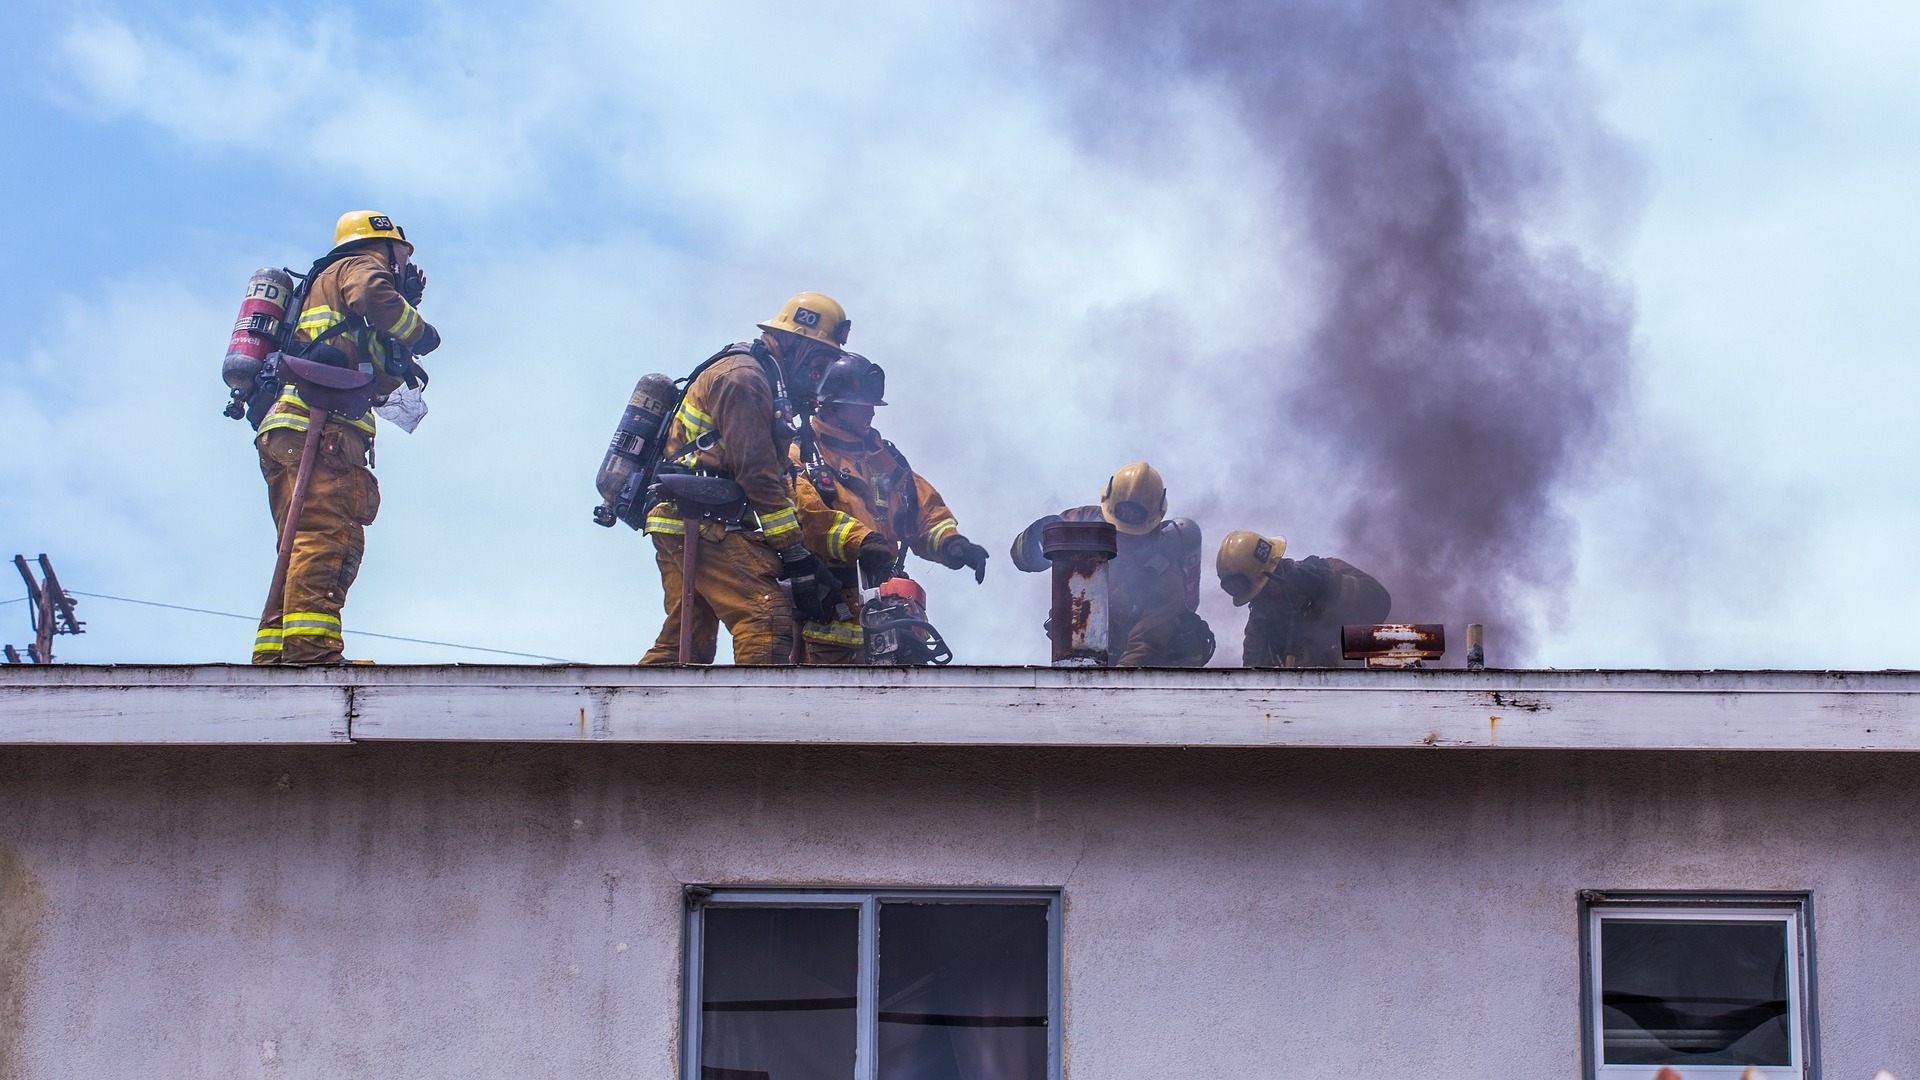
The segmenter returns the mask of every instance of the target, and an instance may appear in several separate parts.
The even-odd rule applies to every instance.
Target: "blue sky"
[[[28,0],[0,13],[0,127],[18,152],[0,182],[16,220],[1,253],[0,554],[49,552],[70,589],[245,613],[258,610],[273,552],[262,487],[244,426],[222,419],[218,361],[246,276],[259,264],[303,265],[321,251],[341,210],[376,206],[403,221],[433,282],[423,311],[446,335],[420,432],[381,437],[378,470],[386,500],[347,612],[350,654],[392,663],[486,656],[352,636],[355,628],[589,661],[631,661],[658,629],[660,596],[648,544],[589,525],[593,470],[633,378],[651,369],[680,374],[803,287],[839,295],[854,317],[855,343],[889,368],[891,405],[878,420],[995,556],[987,585],[927,566],[934,613],[965,661],[1043,662],[1044,583],[1006,565],[1006,539],[1040,511],[1090,500],[1115,466],[1148,456],[1215,539],[1231,527],[1285,532],[1299,553],[1338,554],[1325,515],[1218,468],[1237,455],[1230,373],[1200,364],[1152,387],[1114,379],[1098,353],[1121,310],[1176,311],[1195,358],[1267,349],[1310,315],[1310,288],[1286,311],[1246,283],[1288,273],[1299,223],[1257,180],[1256,150],[1224,104],[1196,85],[1159,104],[1173,123],[1151,168],[1103,153],[1064,77],[1014,13],[996,5],[829,6],[804,19],[774,3],[650,9],[580,0],[527,12],[513,5],[343,6],[57,5]],[[1638,386],[1620,436],[1560,501],[1577,526],[1576,576],[1527,614],[1540,630],[1536,663],[1564,666],[1913,666],[1909,643],[1858,632],[1920,591],[1913,470],[1920,235],[1910,197],[1920,179],[1920,17],[1892,5],[1596,1],[1559,9],[1577,36],[1583,79],[1640,175],[1629,213],[1549,223],[1625,283],[1637,306]],[[88,634],[58,642],[71,661],[243,660],[252,634],[245,623],[83,598]],[[1237,652],[1239,613],[1208,599],[1227,658]],[[0,606],[0,639],[26,641],[25,605]],[[1457,613],[1398,613],[1457,624]]]

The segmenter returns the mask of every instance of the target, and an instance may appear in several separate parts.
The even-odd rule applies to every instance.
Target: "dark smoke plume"
[[[1136,154],[1151,154],[1152,136],[1128,118],[1154,116],[1153,101],[1180,87],[1224,94],[1258,145],[1270,174],[1254,177],[1304,221],[1319,302],[1302,354],[1259,374],[1267,415],[1236,408],[1251,432],[1277,430],[1274,459],[1298,461],[1319,506],[1288,505],[1327,522],[1319,531],[1341,538],[1343,555],[1390,586],[1396,619],[1487,623],[1498,662],[1523,660],[1535,633],[1529,613],[1560,598],[1572,575],[1574,534],[1556,499],[1605,446],[1630,386],[1632,310],[1623,290],[1564,237],[1570,220],[1624,220],[1637,198],[1634,171],[1602,128],[1553,5],[1531,0],[1205,0],[1195,3],[1063,0],[1057,55],[1091,81],[1094,136]],[[1260,507],[1241,507],[1242,521],[1261,521]],[[1226,501],[1261,496],[1238,489]]]

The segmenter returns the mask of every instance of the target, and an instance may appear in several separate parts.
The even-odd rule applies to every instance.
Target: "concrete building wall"
[[[392,744],[333,748],[0,748],[0,1080],[82,1077],[469,1078],[674,1076],[683,882],[1063,886],[1067,1076],[1087,1080],[1205,1077],[1576,1077],[1579,1057],[1577,892],[1583,888],[1813,890],[1824,1076],[1920,1072],[1920,758],[1904,754],[1323,750],[926,749]]]

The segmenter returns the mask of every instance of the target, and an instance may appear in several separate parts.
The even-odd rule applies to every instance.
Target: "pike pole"
[[[305,499],[329,414],[325,408],[309,406],[309,424],[293,489],[291,493],[279,542],[276,562],[262,619],[265,623],[284,614],[284,590]]]
[[[678,660],[681,665],[695,664],[694,649],[693,611],[696,598],[695,584],[699,558],[699,546],[701,542],[701,521],[686,514],[683,509],[683,523],[686,528],[683,537],[682,581],[679,614]]]

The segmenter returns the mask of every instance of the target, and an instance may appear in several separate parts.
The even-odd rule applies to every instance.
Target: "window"
[[[1736,1078],[1753,1066],[1768,1080],[1811,1078],[1815,1030],[1811,970],[1811,898],[1806,894],[1649,894],[1589,893],[1582,896],[1585,1053],[1588,1077],[1598,1080],[1649,1080],[1664,1066],[1672,1066],[1688,1080]]]
[[[1048,891],[805,890],[688,888],[682,1077],[700,1080],[1057,1080],[1060,1076],[1060,895]]]

